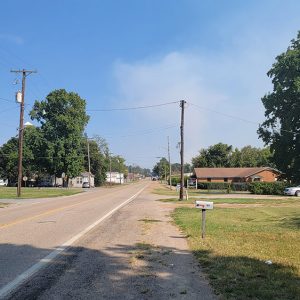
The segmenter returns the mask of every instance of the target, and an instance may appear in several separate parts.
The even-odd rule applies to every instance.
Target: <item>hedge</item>
[[[249,183],[248,186],[249,191],[253,194],[270,195],[283,195],[284,189],[289,186],[291,185],[285,182],[270,182],[272,183],[266,182],[252,182],[254,183]]]
[[[230,188],[230,183],[222,182],[198,182],[198,189],[206,189],[211,190],[209,189],[218,190],[228,190],[226,189]]]

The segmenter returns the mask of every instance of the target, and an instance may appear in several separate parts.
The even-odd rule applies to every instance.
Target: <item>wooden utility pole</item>
[[[88,166],[89,178],[88,176],[89,184],[89,188],[91,188],[91,172],[90,157],[90,153],[89,140],[87,136],[86,135],[87,140],[87,144],[88,158]]]
[[[172,189],[172,185],[171,174],[171,165],[170,154],[169,139],[169,135],[168,137],[168,154],[169,168],[169,183],[170,189]]]
[[[184,182],[184,110],[186,101],[185,100],[181,100],[180,102],[181,112],[181,120],[180,133],[181,137],[180,148],[181,166],[181,176],[180,187],[180,191],[179,200],[183,200]]]
[[[18,179],[17,192],[17,196],[20,197],[21,196],[22,178],[22,170],[23,150],[23,145],[24,125],[24,117],[25,97],[25,89],[26,77],[32,73],[36,73],[37,71],[22,69],[24,70],[11,70],[11,72],[16,73],[22,73],[22,95],[20,105],[20,112],[19,129],[19,133],[18,154]]]

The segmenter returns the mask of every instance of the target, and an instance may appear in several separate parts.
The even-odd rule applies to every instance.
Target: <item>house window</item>
[[[228,178],[224,178],[224,182],[228,182]]]
[[[78,184],[82,184],[82,177],[77,177],[76,180],[77,185]]]
[[[255,182],[258,182],[262,180],[260,179],[262,178],[256,177],[252,180]]]
[[[211,178],[207,178],[207,181],[210,182],[211,182]]]

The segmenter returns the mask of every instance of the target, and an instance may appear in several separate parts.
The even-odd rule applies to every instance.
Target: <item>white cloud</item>
[[[201,58],[195,55],[186,53],[172,52],[163,57],[153,60],[147,60],[131,64],[119,62],[115,64],[115,75],[117,79],[119,98],[122,99],[122,106],[136,106],[157,104],[174,101],[187,100],[188,102],[215,108],[220,101],[224,101],[225,96],[206,88],[205,83],[205,71],[203,62]],[[196,109],[188,104],[186,115],[186,135],[187,147],[186,155],[189,160],[201,146],[199,140],[205,140],[205,134],[209,128],[209,119]],[[145,124],[149,123],[161,125],[177,123],[179,126],[180,116],[179,105],[172,105],[159,109],[140,110],[139,122]],[[178,134],[172,139],[179,140]],[[197,137],[195,139],[195,132]]]
[[[280,40],[275,36],[270,36],[263,34],[259,36],[257,32],[236,39],[235,43],[236,47],[225,50],[208,53],[191,51],[182,52],[174,51],[161,57],[128,63],[119,61],[115,63],[114,68],[118,98],[124,107],[156,104],[184,99],[192,103],[211,110],[200,109],[191,105],[187,105],[186,116],[186,145],[185,150],[187,160],[196,155],[198,149],[220,142],[227,143],[240,148],[245,145],[263,146],[257,134],[258,123],[263,121],[264,109],[260,99],[266,93],[272,89],[271,81],[266,74],[278,54],[285,50],[289,43],[289,38],[285,35]],[[135,114],[136,121],[143,128],[149,128],[149,122],[160,126],[176,122],[179,124],[180,115],[179,106],[173,105],[166,108],[142,110]],[[160,140],[151,139],[151,146],[159,147]],[[179,141],[179,131],[171,139]],[[244,122],[237,118],[249,120],[255,124]],[[236,120],[225,115],[237,116]]]

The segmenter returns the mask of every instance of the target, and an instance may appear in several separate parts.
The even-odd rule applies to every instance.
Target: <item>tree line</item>
[[[25,126],[24,131],[23,156],[23,176],[37,180],[47,174],[60,178],[64,173],[67,183],[69,178],[79,176],[81,172],[88,170],[88,161],[87,144],[89,144],[90,165],[91,173],[95,175],[95,185],[98,186],[104,183],[106,179],[106,172],[110,171],[121,172],[126,176],[128,169],[125,164],[125,159],[118,155],[111,155],[107,142],[101,136],[95,136],[91,139],[86,137],[84,133],[85,128],[89,121],[89,117],[86,112],[86,101],[75,93],[62,89],[52,91],[46,96],[45,100],[35,102],[29,116],[38,123],[38,126]],[[7,179],[11,185],[17,183],[18,169],[18,137],[13,137],[0,147],[0,178]]]

